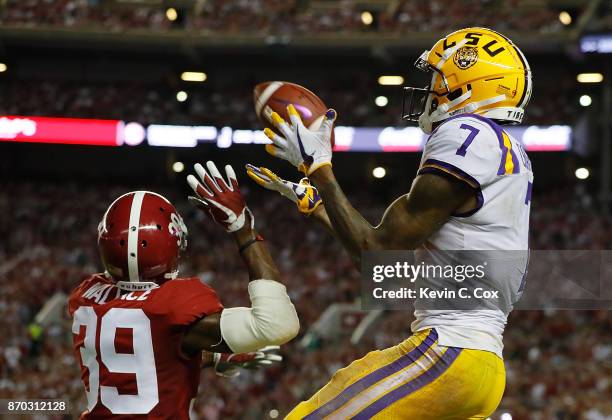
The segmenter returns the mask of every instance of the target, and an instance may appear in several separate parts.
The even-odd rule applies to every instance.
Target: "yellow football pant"
[[[417,333],[398,345],[381,351],[374,351],[335,373],[330,382],[307,401],[302,402],[289,413],[286,419],[408,419],[412,420],[429,419],[485,419],[492,414],[500,402],[505,386],[505,370],[503,360],[493,353],[485,351],[438,346],[436,329],[427,329]]]

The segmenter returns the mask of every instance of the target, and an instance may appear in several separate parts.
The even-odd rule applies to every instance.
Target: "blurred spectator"
[[[362,20],[363,5],[351,0],[330,1],[324,6],[319,2],[292,0],[208,0],[195,2],[193,9],[180,10],[185,15],[181,27],[187,30],[198,30],[204,33],[230,34],[234,33],[288,35],[311,35],[323,33],[339,33],[372,32],[398,34],[413,32],[446,31],[468,26],[486,26],[500,30],[533,31],[544,33],[558,32],[564,29],[558,18],[558,11],[542,2],[535,3],[516,0],[468,0],[436,1],[402,0],[388,3],[384,9],[374,13],[375,20],[368,24]],[[111,2],[107,3],[93,0],[5,0],[0,8],[0,23],[26,27],[54,27],[100,29],[112,31],[137,30],[144,29],[155,32],[167,31],[173,28],[172,22],[165,17],[165,10],[157,4],[124,5]]]
[[[193,89],[185,103],[176,102],[176,91],[164,85],[156,85],[129,83],[108,83],[90,84],[82,82],[19,81],[11,80],[0,84],[0,90],[3,100],[0,104],[0,115],[46,116],[120,119],[126,121],[134,121],[144,124],[159,123],[196,124],[258,129],[262,127],[254,112],[251,84],[208,85],[201,89]],[[359,78],[354,78],[350,86],[346,86],[346,81],[337,79],[315,82],[307,87],[316,92],[326,103],[338,110],[339,125],[368,126],[395,126],[404,124],[401,120],[401,88],[397,87],[386,107],[375,106],[374,98],[378,88],[368,83],[367,77],[363,75]],[[528,106],[524,123],[545,125],[563,123],[571,123],[576,115],[577,101],[573,100],[577,93],[575,83],[561,78],[561,82],[552,86],[536,86],[531,100]],[[564,97],[565,101],[551,101],[550,97]]]

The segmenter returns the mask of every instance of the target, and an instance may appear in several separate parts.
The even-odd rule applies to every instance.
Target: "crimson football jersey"
[[[180,349],[182,336],[190,324],[208,315],[220,312],[223,308],[214,290],[196,278],[170,280],[158,287],[147,291],[121,292],[112,281],[99,273],[85,280],[70,294],[68,309],[73,321],[73,348],[80,366],[87,397],[87,410],[82,414],[82,418],[141,418],[158,419],[165,418],[188,419],[191,401],[196,397],[201,368],[201,355],[185,356]]]

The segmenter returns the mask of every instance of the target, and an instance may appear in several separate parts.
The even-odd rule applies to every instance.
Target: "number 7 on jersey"
[[[463,144],[457,149],[456,155],[460,156],[465,157],[467,150],[480,130],[470,125],[466,124],[461,124],[460,127],[462,129],[468,130],[469,134]]]

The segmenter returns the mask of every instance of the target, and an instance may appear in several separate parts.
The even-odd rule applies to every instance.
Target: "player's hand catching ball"
[[[337,116],[335,110],[329,109],[326,113],[322,123],[317,130],[311,130],[305,127],[298,112],[291,103],[286,109],[291,121],[287,123],[278,113],[272,112],[270,120],[283,136],[280,136],[270,129],[265,127],[264,132],[273,144],[266,145],[266,151],[272,155],[288,161],[308,176],[322,166],[331,165],[332,151],[331,136],[334,122]]]
[[[264,167],[257,167],[248,163],[246,166],[248,176],[260,185],[269,190],[276,191],[296,204],[299,212],[306,215],[310,215],[322,202],[321,198],[316,187],[312,186],[306,177],[302,178],[298,183],[290,182],[279,177],[272,171]]]
[[[189,201],[205,212],[209,217],[222,226],[228,232],[235,232],[244,227],[249,222],[252,229],[254,225],[254,217],[248,208],[240,191],[235,173],[231,165],[225,165],[227,181],[223,178],[215,165],[212,161],[207,161],[205,170],[200,164],[193,165],[200,181],[193,175],[187,176],[187,181],[197,196],[190,196]]]
[[[240,375],[240,369],[255,369],[264,368],[276,363],[282,362],[282,356],[278,354],[280,346],[268,346],[254,352],[236,354],[218,353],[214,353],[213,358],[216,373],[220,376],[229,377],[234,377]]]

